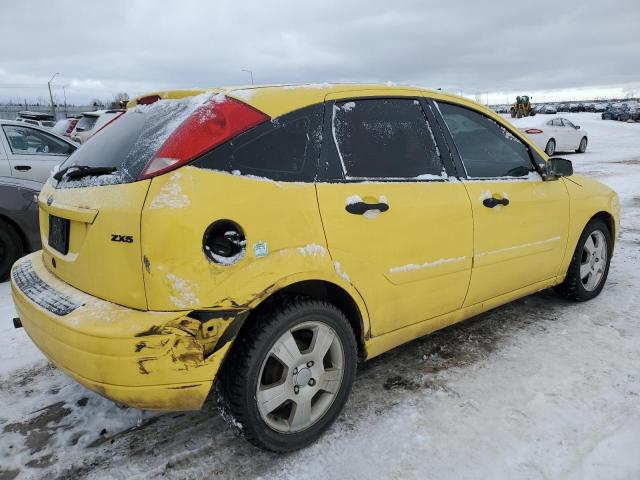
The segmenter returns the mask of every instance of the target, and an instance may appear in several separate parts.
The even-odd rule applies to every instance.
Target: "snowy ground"
[[[562,114],[591,133],[587,154],[568,154],[576,170],[596,177],[619,191],[623,211],[622,230],[607,285],[601,296],[585,304],[570,304],[545,291],[394,350],[362,366],[350,400],[340,420],[319,442],[303,451],[283,456],[260,452],[232,434],[211,403],[200,413],[156,414],[121,408],[88,391],[48,365],[22,330],[14,330],[10,321],[14,315],[8,283],[0,284],[0,480],[19,478],[254,478],[343,478],[640,479],[640,245],[640,125],[598,120],[599,114]]]

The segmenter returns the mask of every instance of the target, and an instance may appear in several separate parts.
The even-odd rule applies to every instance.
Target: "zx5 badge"
[[[111,241],[115,242],[132,243],[133,243],[133,236],[129,235],[128,235],[111,234]]]

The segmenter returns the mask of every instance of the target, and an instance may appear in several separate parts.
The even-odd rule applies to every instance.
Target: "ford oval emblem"
[[[53,196],[49,196],[47,199],[47,206],[51,206],[54,200]]]

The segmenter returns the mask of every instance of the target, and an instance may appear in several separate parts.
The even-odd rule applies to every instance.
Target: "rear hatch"
[[[49,180],[39,196],[41,233],[45,266],[54,274],[74,287],[99,298],[131,308],[147,309],[144,285],[140,232],[141,212],[151,181],[148,170],[150,162],[163,167],[169,159],[157,159],[157,153],[182,123],[210,98],[212,94],[202,94],[180,100],[162,100],[149,105],[140,105],[122,115],[117,121],[105,127],[66,160]]]

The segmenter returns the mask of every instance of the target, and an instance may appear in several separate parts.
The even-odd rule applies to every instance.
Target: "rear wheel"
[[[257,318],[235,343],[218,381],[219,403],[223,413],[248,441],[259,447],[276,452],[284,452],[299,449],[315,441],[338,416],[346,402],[355,377],[357,359],[355,338],[348,321],[342,312],[329,303],[302,297],[285,299]]]
[[[611,235],[605,222],[599,219],[594,219],[587,224],[580,238],[576,248],[565,279],[562,284],[555,287],[555,291],[561,296],[568,299],[578,301],[585,301],[596,297],[601,291],[608,275],[611,253]]]
[[[1,220],[0,221],[0,281],[7,280],[12,264],[23,255],[24,250],[22,242],[19,235],[12,226]]]
[[[554,139],[550,139],[547,143],[546,147],[545,148],[545,152],[546,152],[548,156],[553,156],[555,152],[556,146],[555,140]]]
[[[587,137],[582,137],[578,149],[575,151],[578,153],[583,153],[586,151],[587,145],[587,141],[588,143]]]

